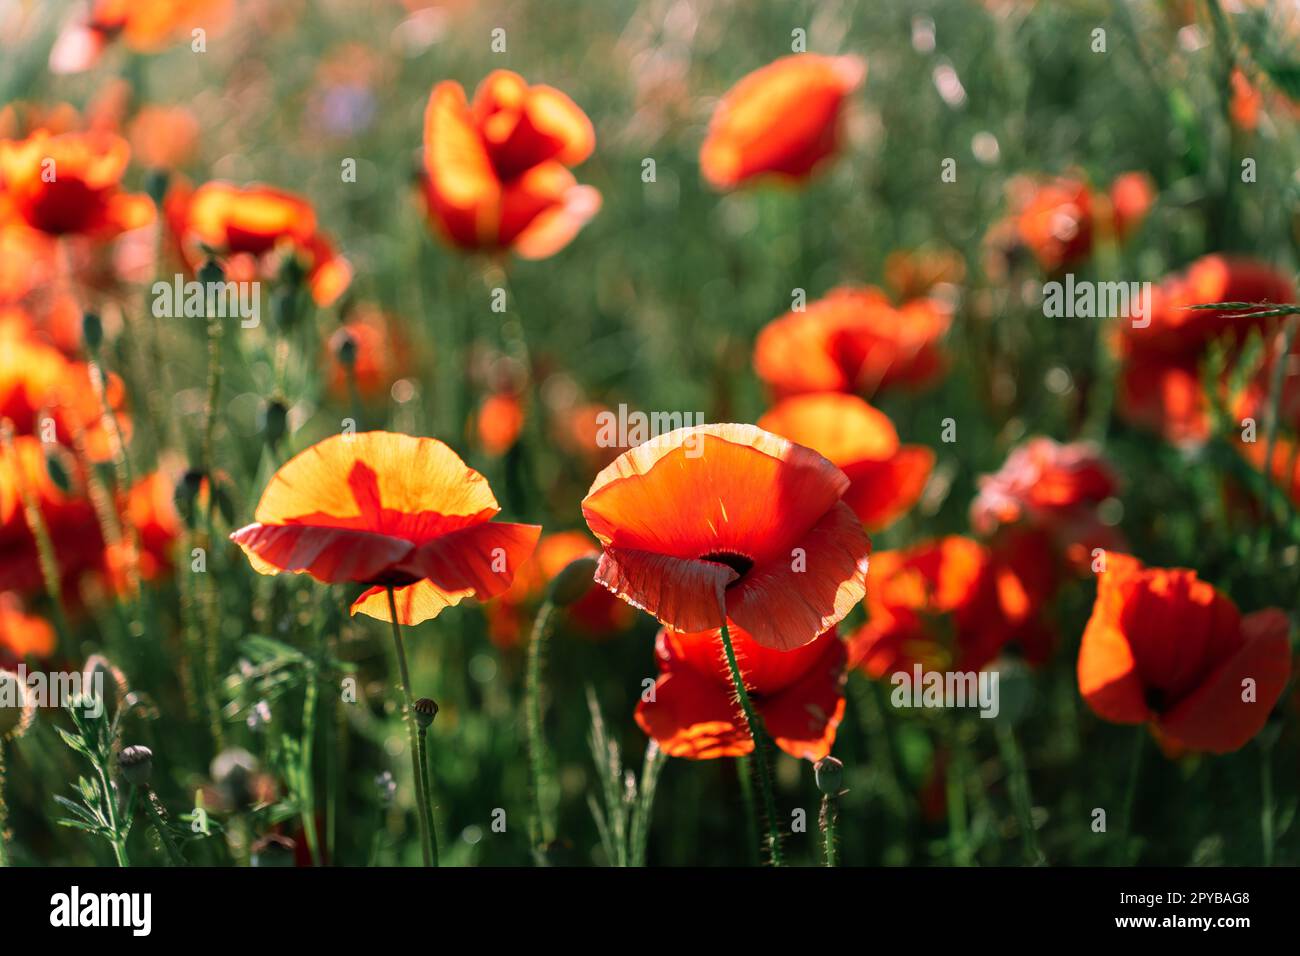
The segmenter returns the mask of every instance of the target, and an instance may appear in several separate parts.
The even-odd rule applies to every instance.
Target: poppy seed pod
[[[263,430],[268,447],[276,448],[287,432],[287,421],[288,409],[286,404],[281,398],[273,398],[266,403],[262,413],[263,423]]]
[[[433,722],[439,710],[437,703],[429,698],[420,698],[415,701],[412,706],[414,718],[418,727],[422,730],[427,729]]]
[[[818,761],[814,766],[815,781],[820,792],[824,795],[830,797],[835,797],[843,792],[843,763],[834,757],[828,756]]]
[[[102,343],[103,337],[103,327],[101,317],[96,312],[87,312],[83,314],[82,325],[83,336],[87,347],[91,352],[97,351]]]
[[[551,585],[550,598],[553,604],[559,607],[566,607],[573,604],[582,598],[593,585],[598,564],[594,556],[583,556],[571,562],[556,576]]]
[[[123,776],[131,786],[144,787],[149,786],[152,770],[152,753],[150,749],[139,745],[125,747],[119,754],[118,760]]]

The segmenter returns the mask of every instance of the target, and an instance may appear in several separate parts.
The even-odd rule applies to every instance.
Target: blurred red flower
[[[122,138],[103,132],[53,134],[41,128],[23,140],[0,140],[0,188],[18,216],[31,227],[54,237],[78,233],[104,239],[152,222],[154,208],[147,196],[122,192],[121,179],[130,159],[130,147]]]
[[[773,176],[796,181],[807,177],[821,161],[832,155],[838,147],[840,119],[844,101],[866,78],[866,62],[857,56],[825,56],[807,53],[785,56],[741,79],[718,103],[700,154],[701,172],[713,187],[725,190],[760,176]]]
[[[1240,749],[1262,728],[1290,676],[1289,622],[1285,613],[1273,607],[1243,616],[1230,599],[1188,569],[1147,568],[1129,555],[1110,554],[1105,572],[1100,573],[1096,601],[1082,639],[1077,668],[1080,693],[1099,717],[1119,724],[1149,724],[1167,752],[1196,751],[1224,753]]]
[[[917,503],[934,464],[934,453],[924,446],[902,445],[889,418],[856,396],[833,392],[796,395],[781,401],[759,419],[757,426],[821,453],[844,472],[852,484],[842,498],[870,531],[886,527]]]
[[[600,208],[601,196],[592,186],[579,186],[569,168],[582,163],[594,150],[595,136],[589,119],[564,93],[546,85],[530,85],[515,73],[498,69],[482,80],[471,105],[460,83],[445,80],[434,87],[425,112],[423,184],[428,214],[437,230],[450,243],[464,250],[512,251],[526,259],[543,259],[563,249]]]
[[[656,641],[656,657],[660,672],[650,699],[642,698],[635,711],[636,722],[668,756],[701,759],[744,756],[755,747],[736,699],[721,648],[720,629],[685,633],[661,628]],[[846,652],[833,626],[796,650],[780,651],[763,646],[733,622],[728,628],[745,686],[768,734],[780,749],[797,758],[816,761],[830,754],[845,708],[843,689]]]
[[[870,393],[896,385],[922,386],[942,373],[946,360],[938,344],[951,323],[949,307],[935,299],[916,299],[895,308],[879,289],[841,286],[801,311],[792,311],[766,325],[757,337],[754,354],[755,371],[778,398],[806,392],[831,391]]]

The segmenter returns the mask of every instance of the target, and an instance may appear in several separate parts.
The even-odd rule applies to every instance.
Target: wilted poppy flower
[[[479,443],[488,456],[499,457],[509,451],[518,440],[525,422],[525,412],[523,402],[519,395],[508,392],[500,392],[488,397],[479,409],[476,421],[476,429]]]
[[[539,601],[549,583],[576,559],[600,555],[600,546],[584,532],[564,531],[542,536],[531,558],[521,567],[509,589],[485,606],[491,639],[500,647],[516,646],[522,637],[530,606]],[[635,612],[593,581],[585,593],[563,609],[568,625],[585,636],[602,637],[626,628]]]
[[[18,215],[31,227],[53,236],[80,234],[104,238],[149,224],[153,218],[153,206],[147,196],[124,193],[120,183],[129,161],[130,149],[125,140],[108,133],[66,133],[55,135],[39,129],[23,141],[0,140],[0,187]]]
[[[200,244],[229,256],[227,278],[254,278],[263,258],[280,249],[298,257],[307,270],[307,280],[314,302],[323,307],[334,303],[351,282],[351,266],[334,248],[327,236],[320,230],[311,203],[292,193],[257,184],[241,187],[214,181],[202,185],[168,216],[179,219],[180,239],[186,259],[194,269],[204,258]]]
[[[871,542],[854,512],[841,499],[851,484],[846,476],[822,455],[750,425],[720,424],[679,429],[630,449],[599,473],[582,505],[584,518],[604,547],[595,579],[625,600],[678,631],[701,631],[722,626],[724,614],[766,647],[788,651],[806,644],[841,619],[862,598]]]
[[[1020,525],[1044,532],[1075,567],[1089,568],[1089,556],[1095,547],[1110,550],[1120,546],[1117,532],[1102,523],[1097,514],[1097,505],[1118,493],[1118,480],[1098,448],[1088,443],[1063,444],[1038,435],[1013,450],[999,472],[978,478],[979,491],[970,508],[971,525],[979,535],[993,535],[1005,526]]]
[[[876,288],[839,287],[801,311],[792,311],[765,326],[756,339],[754,358],[755,371],[778,398],[806,392],[829,391],[869,393],[898,384],[918,386],[931,382],[941,371],[945,361],[938,343],[950,325],[949,307],[933,299],[918,299],[896,307]]]
[[[873,556],[868,580],[867,621],[849,640],[850,663],[877,679],[899,670],[909,670],[917,663],[930,670],[980,670],[1013,640],[1031,655],[1048,639],[1026,587],[1010,567],[996,565],[989,550],[970,538],[951,536],[921,543],[903,550],[880,552]]]
[[[720,650],[720,629],[682,634],[664,627],[656,639],[656,657],[660,672],[650,699],[643,697],[635,712],[636,721],[668,756],[701,759],[744,756],[754,751],[754,743],[736,699],[729,670]],[[797,650],[771,650],[752,638],[744,629],[731,622],[729,632],[745,686],[768,734],[779,748],[797,758],[817,761],[830,753],[845,706],[843,688],[846,651],[833,626]]]
[[[370,586],[352,605],[352,611],[390,621],[386,589],[394,587],[400,623],[411,625],[432,618],[467,597],[489,598],[504,592],[536,544],[541,527],[491,521],[500,509],[485,479],[439,440],[378,431],[329,437],[291,459],[272,477],[255,511],[255,522],[231,534],[259,573],[304,572],[325,583],[355,582]]]
[[[1288,277],[1266,264],[1245,258],[1212,255],[1196,260],[1185,273],[1168,277],[1152,291],[1149,316],[1137,325],[1127,318],[1119,322],[1113,342],[1122,362],[1117,397],[1118,411],[1129,421],[1159,430],[1169,440],[1179,442],[1201,440],[1208,434],[1208,415],[1200,377],[1200,365],[1211,342],[1228,337],[1238,349],[1251,331],[1275,327],[1278,319],[1260,319],[1237,310],[1196,310],[1188,306],[1218,302],[1293,303],[1295,291]]]
[[[434,86],[425,113],[423,183],[428,213],[439,232],[450,243],[465,250],[512,251],[527,259],[545,258],[562,249],[600,208],[600,195],[593,187],[579,186],[569,168],[583,162],[594,150],[594,132],[588,118],[566,95],[548,85],[529,85],[515,73],[498,69],[482,81],[470,105],[460,84],[447,80]]]
[[[743,78],[721,100],[713,116],[699,159],[704,178],[716,188],[731,188],[757,176],[771,175],[792,180],[802,179],[837,150],[842,109],[846,97],[864,82],[867,63],[857,56],[827,56],[805,53],[785,56]]]
[[[1148,724],[1166,749],[1223,753],[1237,750],[1261,730],[1290,675],[1289,620],[1282,610],[1271,608],[1242,616],[1232,601],[1189,569],[1147,568],[1129,555],[1109,554],[1106,570],[1099,575],[1096,602],[1082,639],[1078,663],[1079,691],[1097,715],[1116,724]]]
[[[783,400],[758,420],[758,427],[809,448],[825,456],[845,473],[852,484],[842,498],[869,530],[882,529],[911,508],[920,497],[935,461],[933,451],[923,446],[901,445],[891,420],[857,396],[830,392],[794,396]]]

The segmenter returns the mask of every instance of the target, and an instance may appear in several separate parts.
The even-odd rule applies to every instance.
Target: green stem
[[[1019,819],[1027,862],[1031,865],[1040,865],[1043,861],[1043,856],[1039,847],[1032,812],[1032,799],[1025,762],[1013,727],[1008,723],[998,721],[996,725],[996,734],[1004,762],[1008,768],[1009,786]]]
[[[735,765],[743,803],[748,841],[748,853],[751,865],[758,866],[761,862],[759,855],[760,838],[755,807],[750,762],[748,756],[735,757]]]
[[[395,599],[394,590],[391,585],[386,588],[392,626],[394,644],[399,667],[399,672],[404,701],[403,715],[408,731],[413,773],[416,791],[417,813],[420,831],[422,855],[425,867],[433,865],[433,853],[429,832],[428,809],[420,760],[420,749],[413,709],[413,697],[411,692],[409,674]]]
[[[185,866],[185,861],[167,830],[164,815],[155,793],[151,789],[145,788],[145,805],[146,811],[165,849],[170,862],[175,866]]]
[[[782,866],[783,862],[767,749],[767,738],[761,719],[753,706],[736,658],[727,625],[724,620],[720,630],[720,636],[735,692],[742,709],[750,735],[753,741],[758,780],[768,827],[768,847],[771,866]]]
[[[1136,738],[1131,757],[1126,787],[1121,808],[1120,840],[1116,844],[1119,864],[1130,865],[1129,856],[1134,846],[1134,835],[1132,831],[1132,814],[1141,771],[1141,767],[1147,732],[1145,727],[1139,727],[1136,732]]]
[[[821,809],[819,818],[825,849],[826,866],[833,868],[837,866],[837,859],[835,825],[835,819],[837,811],[836,801],[826,794],[822,799]]]
[[[435,867],[440,866],[437,835],[434,819],[432,779],[429,770],[430,763],[427,750],[427,730],[419,727],[418,734],[418,749],[420,773],[425,790],[425,812],[427,820],[429,838],[431,865]]]
[[[1261,835],[1263,850],[1263,866],[1272,867],[1274,859],[1274,805],[1271,758],[1271,746],[1261,746],[1261,770],[1260,774],[1261,786]]]
[[[543,603],[534,622],[528,650],[526,685],[527,726],[529,754],[535,805],[537,836],[541,846],[547,846],[555,837],[554,807],[551,801],[552,790],[549,769],[549,759],[542,726],[541,679],[545,646],[550,634],[555,607],[552,601],[548,600]]]

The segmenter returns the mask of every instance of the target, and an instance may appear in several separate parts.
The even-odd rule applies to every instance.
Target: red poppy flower
[[[970,508],[971,525],[979,535],[995,535],[1003,526],[1018,525],[1041,532],[1055,544],[1048,550],[1062,552],[1074,567],[1089,569],[1093,549],[1113,550],[1122,546],[1118,532],[1102,523],[1096,505],[1118,493],[1118,479],[1097,448],[1087,443],[1062,444],[1039,435],[1013,450],[999,472],[978,478],[979,491]]]
[[[1271,608],[1242,616],[1231,600],[1188,569],[1147,568],[1129,555],[1109,554],[1106,570],[1100,575],[1095,605],[1082,639],[1078,663],[1079,692],[1099,717],[1120,724],[1149,724],[1167,749],[1223,753],[1237,750],[1259,733],[1290,675],[1289,622],[1282,610]]]
[[[1187,306],[1225,301],[1285,303],[1294,301],[1295,289],[1286,276],[1264,263],[1241,258],[1212,255],[1195,261],[1184,274],[1168,277],[1153,290],[1148,323],[1136,328],[1128,318],[1119,324],[1114,344],[1122,362],[1117,400],[1119,412],[1130,421],[1161,431],[1168,440],[1180,442],[1202,440],[1208,435],[1208,416],[1198,368],[1211,342],[1225,336],[1240,346],[1252,330],[1270,328],[1277,319],[1258,319],[1235,310],[1192,310]]]
[[[849,478],[821,455],[750,425],[722,424],[679,429],[630,449],[599,473],[582,505],[584,518],[604,548],[595,579],[625,600],[678,631],[700,631],[721,626],[725,614],[765,647],[788,650],[807,644],[840,619],[863,597],[871,542],[856,515],[841,499],[849,487]]]
[[[325,583],[357,582],[370,586],[352,605],[352,611],[390,621],[386,589],[394,586],[400,623],[413,624],[432,618],[467,597],[490,598],[505,590],[538,541],[540,526],[491,521],[500,509],[484,477],[468,467],[441,441],[385,432],[372,432],[329,437],[291,459],[272,477],[254,513],[256,521],[231,535],[259,573],[304,572]]]
[[[31,227],[54,236],[74,234],[108,237],[149,224],[153,218],[153,206],[147,196],[123,193],[120,184],[131,154],[126,141],[109,133],[66,133],[54,135],[41,128],[22,141],[0,140],[0,187],[18,215]]]
[[[572,562],[580,558],[600,555],[600,546],[585,533],[578,531],[566,531],[542,536],[531,558],[521,567],[509,589],[485,606],[489,625],[489,634],[496,645],[503,648],[517,645],[523,634],[529,610],[541,597],[549,583]],[[629,606],[618,600],[608,591],[593,583],[581,597],[564,608],[567,623],[587,637],[602,637],[624,629],[630,625],[633,612]]]
[[[860,667],[870,676],[878,679],[899,670],[909,670],[917,663],[932,670],[979,670],[993,660],[1009,642],[1016,641],[1030,656],[1048,642],[1029,583],[1020,577],[1011,563],[996,563],[990,551],[972,539],[952,535],[896,551],[879,552],[873,558],[868,583],[868,620],[849,640],[851,666]]]
[[[854,56],[831,57],[805,53],[786,56],[746,76],[722,98],[714,114],[700,156],[701,171],[708,182],[718,189],[730,188],[764,174],[797,181],[808,176],[818,164],[838,150],[840,119],[844,101],[866,78],[866,61]]]
[[[255,184],[243,188],[217,181],[204,184],[186,198],[178,192],[168,216],[178,225],[182,251],[193,270],[204,258],[200,244],[232,257],[227,266],[227,279],[254,279],[265,256],[282,248],[297,256],[307,269],[307,280],[314,302],[323,307],[334,303],[351,281],[351,267],[317,225],[316,215],[310,203],[293,193]]]
[[[734,691],[721,648],[720,629],[685,634],[664,628],[657,634],[656,655],[660,673],[650,700],[642,699],[635,712],[636,721],[668,756],[701,759],[744,756],[755,747]],[[830,753],[845,706],[843,689],[846,652],[833,626],[795,651],[782,651],[766,648],[733,622],[728,628],[744,683],[769,735],[780,749],[797,758],[817,761]]]
[[[459,83],[446,80],[433,88],[425,114],[423,183],[428,215],[445,240],[464,250],[513,251],[527,260],[545,258],[562,249],[600,208],[600,194],[592,187],[578,185],[569,168],[583,162],[594,150],[594,132],[588,118],[566,95],[548,85],[529,85],[515,73],[498,69],[482,81],[471,105]]]
[[[920,386],[933,380],[941,371],[945,361],[938,344],[950,325],[950,309],[936,299],[918,299],[896,307],[876,288],[839,287],[801,311],[792,311],[768,324],[758,335],[754,355],[755,371],[778,398],[806,392],[831,391],[870,393],[897,384]]]
[[[807,394],[784,399],[758,420],[759,427],[821,453],[846,474],[851,484],[843,499],[870,531],[885,527],[911,508],[920,497],[934,464],[934,452],[923,446],[902,446],[890,419],[856,396],[831,392]]]

